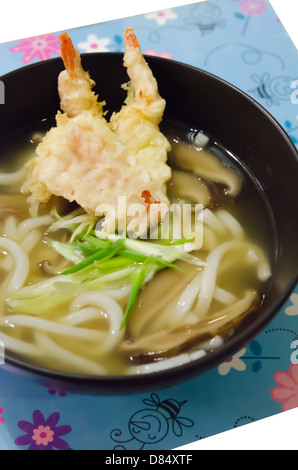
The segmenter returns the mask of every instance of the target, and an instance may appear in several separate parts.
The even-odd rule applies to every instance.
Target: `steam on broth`
[[[119,375],[148,373],[175,366],[207,354],[236,334],[244,319],[257,314],[270,278],[271,228],[262,196],[249,175],[226,150],[203,132],[185,129],[176,124],[164,123],[160,132],[159,123],[164,107],[153,82],[151,101],[146,99],[146,108],[132,96],[131,83],[137,78],[131,73],[127,101],[120,116],[115,115],[111,123],[103,122],[96,96],[90,93],[89,79],[80,69],[79,82],[91,103],[88,109],[78,109],[87,98],[75,104],[68,87],[61,99],[65,114],[60,114],[55,128],[52,120],[43,120],[7,138],[1,145],[0,204],[0,338],[9,354],[26,362],[52,370],[91,375]],[[60,138],[65,152],[72,151],[65,136],[72,126],[76,126],[76,143],[82,131],[82,122],[92,130],[91,137],[100,134],[106,145],[125,159],[127,148],[137,170],[135,180],[128,171],[125,185],[130,188],[129,196],[134,204],[141,198],[146,208],[138,213],[137,221],[132,217],[124,232],[119,231],[123,214],[117,212],[118,231],[105,231],[107,219],[89,207],[83,207],[78,201],[86,201],[84,193],[72,198],[69,183],[57,193],[60,181],[52,174],[47,181],[42,176],[46,170],[45,150],[53,152]],[[161,236],[167,214],[172,206],[176,215],[185,206],[190,207],[190,231],[176,236],[174,219],[169,218],[165,237]],[[130,29],[126,33],[128,72],[132,66],[130,60],[140,50]],[[159,149],[167,154],[167,159],[147,160]],[[145,133],[136,137],[134,131],[140,123]],[[107,199],[110,187],[100,188]],[[148,79],[148,69],[144,68],[143,78]],[[135,150],[136,138],[142,150]],[[78,56],[76,52],[72,63],[77,64]],[[202,236],[195,237],[198,226]],[[74,71],[68,70],[67,81]],[[153,219],[147,217],[153,208]],[[70,163],[77,157],[72,152]],[[22,173],[25,166],[30,173]],[[86,172],[82,180],[91,174]]]

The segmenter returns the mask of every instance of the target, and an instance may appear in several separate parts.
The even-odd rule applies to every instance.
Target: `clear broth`
[[[235,169],[241,176],[243,184],[241,192],[236,198],[223,197],[223,187],[217,184],[217,191],[221,194],[220,201],[221,207],[231,213],[240,223],[246,232],[246,239],[262,247],[272,266],[274,264],[275,242],[275,234],[273,218],[269,204],[260,186],[242,163],[238,162],[236,157],[232,155],[213,139],[209,139],[208,148],[212,153],[218,156],[223,163]],[[0,155],[0,172],[14,172],[21,167],[34,153],[38,140],[34,135],[43,134],[54,124],[52,118],[30,126],[17,132],[1,142]],[[31,270],[26,284],[37,283],[49,277],[42,270],[40,266],[43,260],[48,260],[54,265],[61,261],[61,257],[51,250],[43,241],[46,234],[41,234],[41,241],[30,254]],[[236,270],[231,274],[221,279],[221,285],[236,295],[240,291],[247,287],[257,290],[263,298],[266,294],[269,283],[260,283],[252,271],[247,271],[244,275],[241,270]],[[130,370],[131,366],[129,359],[116,349],[113,353],[99,358],[99,363],[108,364],[108,375],[125,375]],[[71,342],[67,339],[58,337],[54,340],[62,346],[68,347],[71,352],[83,354],[86,359],[91,358],[94,353],[94,347],[83,341]],[[35,365],[54,370],[58,370],[66,372],[78,372],[68,368],[61,362],[48,358],[41,361],[36,360]],[[166,135],[182,137],[186,142],[191,140],[193,133],[178,126],[171,125],[163,129]],[[13,331],[8,332],[11,336],[30,342],[34,335],[31,330],[15,327]],[[54,320],[66,314],[70,303],[66,303],[45,317]],[[101,319],[81,326],[92,328],[105,328],[105,320]],[[25,205],[21,211],[14,214],[19,222],[29,217],[28,209]],[[7,235],[4,231],[4,220],[8,215],[0,210],[0,235]],[[0,195],[17,193],[18,188],[3,186]],[[0,316],[7,315],[7,310],[3,296],[0,300]],[[0,270],[0,281],[3,286],[8,272]],[[164,276],[166,272],[161,272],[156,277],[155,285],[158,286],[158,276]],[[4,261],[6,255],[0,253],[0,263]],[[211,308],[215,312],[218,306],[215,301]],[[158,291],[154,297],[159,298]],[[200,257],[205,256],[201,252]],[[143,290],[147,289],[146,285]]]

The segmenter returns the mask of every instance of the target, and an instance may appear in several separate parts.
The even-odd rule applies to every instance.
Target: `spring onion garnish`
[[[62,274],[71,274],[75,272],[79,271],[92,264],[96,261],[103,260],[107,260],[111,258],[117,254],[121,249],[124,245],[124,240],[120,239],[121,240],[118,240],[113,244],[106,248],[105,249],[96,251],[91,255],[84,260],[74,266],[69,268],[65,270]]]
[[[150,275],[151,271],[155,269],[156,265],[154,257],[148,257],[142,265],[138,268],[136,270],[133,274],[132,279],[132,287],[126,307],[123,319],[120,328],[123,329],[126,325],[129,317],[134,307],[138,295],[141,288],[144,284],[148,275]]]
[[[141,288],[161,269],[180,269],[175,263],[178,259],[200,266],[205,266],[204,262],[187,251],[186,247],[190,240],[186,238],[166,244],[128,238],[123,234],[110,240],[97,238],[94,226],[94,220],[79,211],[75,211],[72,216],[61,217],[56,214],[56,222],[49,227],[48,234],[63,229],[72,232],[69,242],[62,242],[47,238],[47,243],[58,253],[73,265],[51,278],[36,284],[25,286],[12,293],[8,301],[10,311],[34,314],[46,312],[70,299],[74,298],[80,292],[96,290],[106,290],[110,288],[120,288],[124,285],[131,286],[121,326],[122,330],[126,326],[128,319],[134,308]]]

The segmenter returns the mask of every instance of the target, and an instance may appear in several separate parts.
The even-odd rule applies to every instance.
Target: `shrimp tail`
[[[60,99],[61,109],[70,117],[75,117],[85,111],[90,113],[95,116],[102,116],[102,109],[105,103],[105,102],[98,103],[97,96],[92,89],[95,83],[90,77],[89,73],[82,68],[80,52],[75,48],[68,33],[65,32],[60,35],[59,39],[61,52],[61,57],[63,61],[65,68],[60,74],[58,80],[58,90]]]
[[[165,101],[160,96],[158,90],[157,82],[141,51],[139,42],[134,33],[133,28],[130,27],[125,30],[124,37],[125,48],[124,61],[133,91],[134,91],[134,99],[130,99],[132,94],[129,95],[129,102],[131,108],[139,109],[148,119],[157,124],[160,122],[165,108]]]
[[[65,67],[71,77],[74,78],[77,74],[81,67],[81,63],[80,56],[78,52],[74,47],[70,37],[68,33],[65,32],[60,35],[59,39],[61,52],[61,57],[63,61]]]
[[[124,39],[126,47],[131,47],[135,48],[140,49],[140,46],[137,38],[135,35],[132,27],[128,27],[125,31],[124,35]]]

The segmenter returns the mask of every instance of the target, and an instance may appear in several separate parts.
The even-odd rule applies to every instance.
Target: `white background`
[[[19,39],[32,36],[39,34],[43,34],[105,21],[145,13],[156,10],[180,6],[197,2],[190,0],[109,0],[105,2],[102,0],[89,0],[85,2],[82,0],[48,0],[48,4],[45,8],[46,1],[38,0],[19,0],[9,1],[1,2],[0,21],[0,43]],[[271,0],[271,4],[275,9],[295,44],[298,48],[298,29],[297,24],[298,0]]]
[[[51,0],[47,2],[39,0],[14,0],[1,3],[0,26],[0,43],[52,32],[78,27],[149,12],[198,2],[191,0],[187,1],[179,0],[114,0],[89,0],[85,2],[81,0]],[[208,450],[212,449],[227,450],[298,450],[298,407],[297,409],[255,422],[211,437],[200,441],[194,442],[180,448],[184,450]],[[295,45],[298,49],[298,0],[270,0],[272,4]]]

